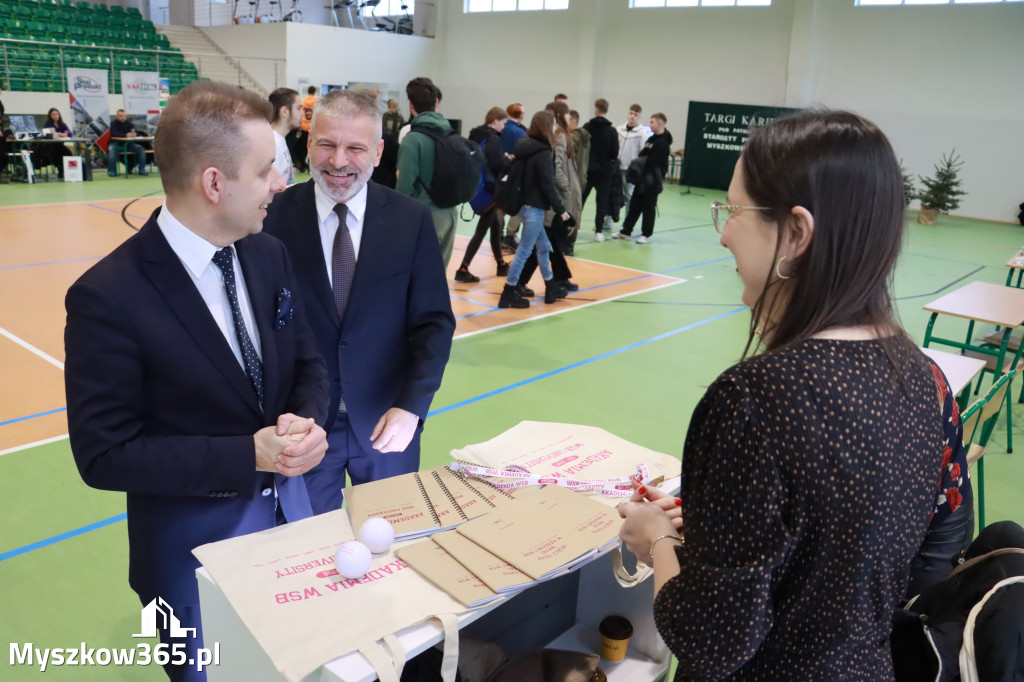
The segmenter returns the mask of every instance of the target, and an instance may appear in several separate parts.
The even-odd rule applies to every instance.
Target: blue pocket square
[[[287,289],[282,289],[277,293],[276,301],[274,329],[277,330],[284,328],[292,318],[294,310],[291,292]]]

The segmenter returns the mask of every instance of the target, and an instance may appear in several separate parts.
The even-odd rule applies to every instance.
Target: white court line
[[[4,336],[20,346],[31,352],[56,367],[62,371],[64,370],[64,364],[55,358],[13,334],[0,326],[0,335]]]
[[[483,329],[476,330],[455,336],[453,341],[483,333],[505,328],[549,317],[582,309],[588,307],[631,296],[635,296],[667,287],[685,283],[686,279],[676,279],[678,280],[642,290],[625,293],[620,295],[593,301],[580,305],[563,308],[535,316]],[[543,304],[543,295],[540,295],[533,303]]]
[[[0,456],[17,452],[43,445],[60,441],[69,438],[68,434],[65,434],[41,440],[35,442],[6,449],[7,450],[0,450]]]
[[[573,256],[565,256],[565,258],[608,267],[615,268],[640,273],[647,275],[678,279],[675,276],[656,272],[651,272],[635,268],[619,265],[612,264],[607,262]]]

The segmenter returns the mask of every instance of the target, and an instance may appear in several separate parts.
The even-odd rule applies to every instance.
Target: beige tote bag
[[[257,533],[204,545],[193,550],[260,645],[287,680],[296,682],[328,661],[357,650],[366,657],[383,682],[398,682],[406,656],[392,633],[433,618],[440,620],[445,633],[445,662],[442,672],[446,681],[454,680],[458,654],[458,635],[455,615],[466,609],[395,556],[394,551],[373,557],[371,568],[362,579],[350,580],[338,575],[334,567],[334,555],[339,545],[355,538],[346,511],[339,510]],[[390,660],[378,643],[382,639],[391,653]]]

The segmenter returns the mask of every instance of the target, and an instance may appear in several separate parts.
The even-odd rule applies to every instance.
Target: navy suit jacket
[[[66,293],[65,376],[71,448],[83,480],[92,487],[126,492],[130,554],[129,581],[144,603],[158,595],[172,604],[199,604],[194,570],[199,564],[190,551],[201,544],[275,527],[275,480],[287,515],[289,508],[283,501],[310,506],[303,479],[255,471],[254,433],[288,411],[324,424],[327,410],[326,370],[298,301],[291,319],[277,311],[297,289],[286,251],[279,241],[264,234],[249,236],[235,243],[260,339],[264,370],[264,410],[260,408],[247,377],[186,270],[155,223],[158,210],[139,231],[84,274]]]
[[[356,268],[344,319],[339,321],[321,242],[313,180],[289,188],[272,202],[263,228],[285,243],[295,265],[302,299],[319,348],[326,361],[331,385],[329,431],[343,391],[350,422],[364,452],[370,452],[370,434],[381,416],[391,407],[399,407],[425,419],[449,358],[455,324],[439,243],[429,209],[423,204],[370,181],[367,186],[367,204]]]

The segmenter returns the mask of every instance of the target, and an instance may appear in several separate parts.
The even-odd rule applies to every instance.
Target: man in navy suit
[[[84,274],[66,293],[66,388],[71,448],[83,480],[92,487],[126,492],[130,554],[129,581],[144,605],[159,597],[170,605],[184,628],[196,628],[196,636],[176,639],[163,629],[160,638],[170,644],[183,644],[188,659],[203,645],[193,547],[268,528],[312,514],[302,475],[321,461],[326,448],[325,422],[328,400],[326,370],[297,297],[298,289],[286,251],[280,241],[260,233],[267,206],[286,184],[274,166],[275,146],[266,99],[226,83],[196,82],[176,95],[164,112],[155,142],[166,199],[140,230]],[[194,665],[166,666],[172,680],[204,680]]]
[[[313,180],[289,188],[271,207],[264,227],[284,242],[296,266],[302,300],[327,366],[331,389],[327,454],[322,463],[304,476],[315,513],[339,509],[347,470],[353,485],[418,470],[420,432],[434,394],[439,387],[449,355],[455,327],[441,253],[429,209],[423,204],[368,180],[382,155],[381,116],[375,97],[347,89],[329,93],[319,100],[313,116],[308,149]]]

